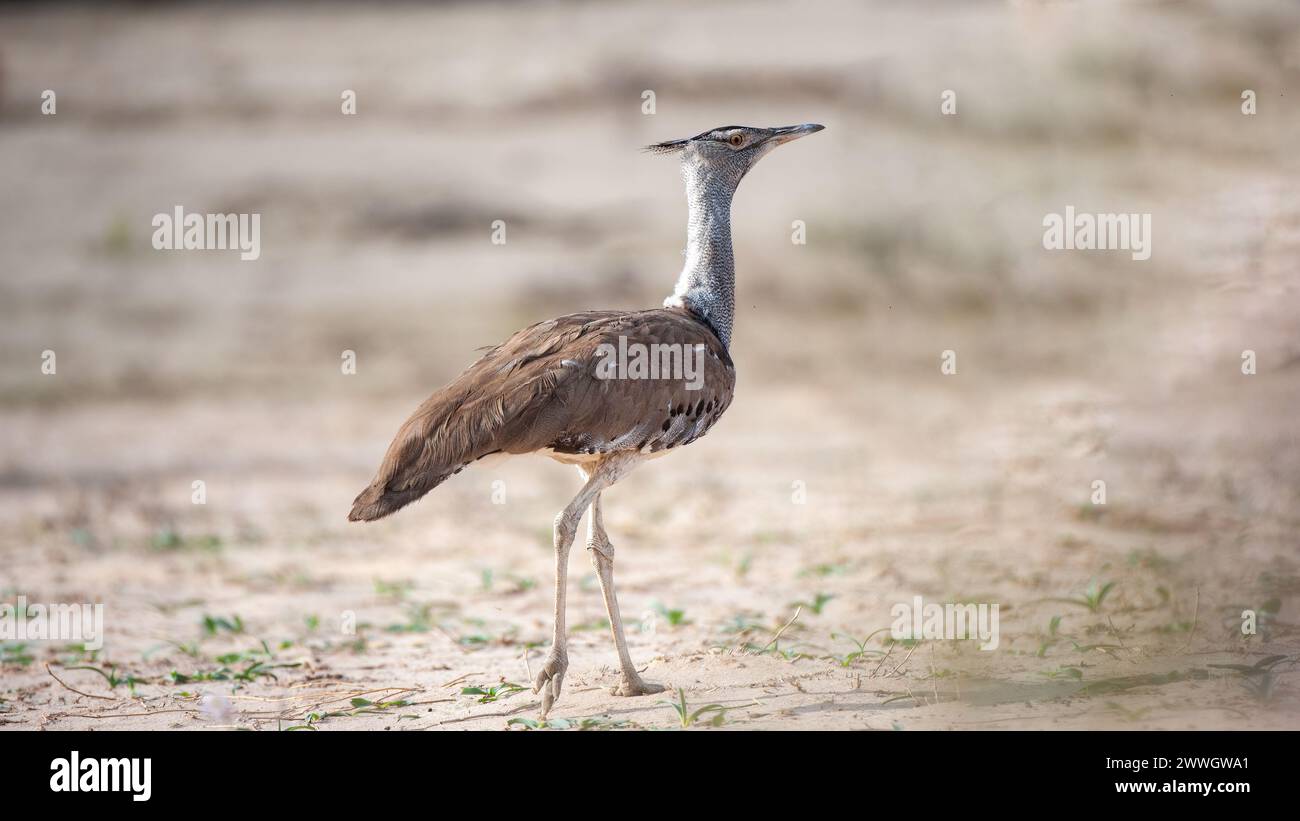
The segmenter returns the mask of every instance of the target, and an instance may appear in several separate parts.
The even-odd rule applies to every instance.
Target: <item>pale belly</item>
[[[548,448],[536,452],[563,464],[583,466],[598,462],[608,457],[611,453],[575,453],[557,452],[553,449]],[[637,453],[640,462],[656,459],[668,454],[669,450],[665,449],[656,452],[640,451],[627,451],[631,453]]]

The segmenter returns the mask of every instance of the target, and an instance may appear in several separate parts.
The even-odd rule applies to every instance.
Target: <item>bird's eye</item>
[[[737,133],[730,136],[728,140],[729,144],[734,147],[740,147],[744,142],[743,134]]]

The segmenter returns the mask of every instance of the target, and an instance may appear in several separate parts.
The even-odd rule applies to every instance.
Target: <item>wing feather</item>
[[[489,351],[446,386],[432,395],[406,420],[391,443],[372,483],[355,499],[350,520],[376,520],[410,503],[477,459],[495,452],[515,454],[551,449],[563,453],[591,453],[634,448],[655,451],[687,443],[704,434],[731,401],[735,372],[726,350],[708,326],[683,309],[658,309],[638,312],[595,311],[570,315],[529,326]],[[689,391],[684,380],[597,379],[596,370],[602,343],[618,346],[620,336],[628,343],[705,345],[703,390]]]

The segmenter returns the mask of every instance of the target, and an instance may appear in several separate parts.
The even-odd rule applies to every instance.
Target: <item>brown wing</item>
[[[735,369],[726,350],[709,327],[692,314],[679,308],[634,312],[588,311],[529,326],[486,354],[451,383],[426,400],[402,426],[388,450],[372,484],[356,498],[349,520],[373,520],[410,503],[477,459],[496,452],[517,454],[549,449],[562,453],[595,453],[623,450],[654,452],[689,443],[705,433],[732,401]]]

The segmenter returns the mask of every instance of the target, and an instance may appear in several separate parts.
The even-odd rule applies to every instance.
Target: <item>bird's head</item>
[[[647,146],[646,151],[662,154],[680,154],[684,171],[703,172],[706,176],[725,180],[734,185],[764,156],[777,146],[824,129],[820,124],[808,124],[769,128],[742,126],[725,126],[712,129],[690,138],[663,142]]]

